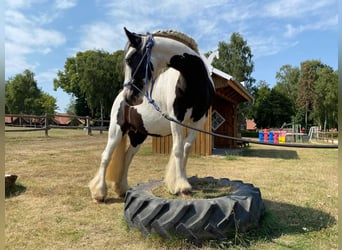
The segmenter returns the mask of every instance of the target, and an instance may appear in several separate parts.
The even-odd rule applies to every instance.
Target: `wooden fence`
[[[15,129],[5,129],[5,132],[24,132],[41,131],[45,131],[45,135],[48,136],[48,130],[57,128],[62,129],[82,129],[87,130],[87,134],[91,135],[93,130],[99,130],[101,134],[104,131],[108,130],[109,124],[109,120],[94,119],[88,116],[79,116],[63,114],[56,114],[34,115],[12,114],[5,114],[5,126],[9,127],[13,127]],[[104,125],[108,123],[108,126]]]

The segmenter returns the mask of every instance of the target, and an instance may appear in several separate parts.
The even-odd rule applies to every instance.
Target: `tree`
[[[324,66],[319,60],[308,60],[301,63],[301,72],[298,89],[297,106],[297,110],[299,117],[305,125],[306,130],[308,130],[308,126],[314,124],[314,114],[313,112],[317,98],[316,97],[315,83],[318,77],[317,71]]]
[[[286,64],[285,66],[284,64],[276,74],[277,83],[274,87],[274,89],[278,91],[280,93],[289,97],[293,106],[293,110],[296,110],[296,103],[298,96],[298,88],[300,73],[300,71],[298,67],[293,67],[290,65]]]
[[[68,93],[73,94],[76,98],[75,108],[78,115],[85,115],[84,113],[90,110],[92,116],[102,117],[110,114],[111,107],[114,99],[121,89],[123,81],[123,51],[118,51],[113,54],[98,50],[97,51],[90,50],[83,52],[78,52],[75,57],[67,58],[64,67],[64,71],[59,71],[56,79],[54,79],[54,89],[61,88]]]
[[[255,79],[251,75],[254,69],[254,63],[252,60],[253,55],[250,48],[247,43],[239,33],[233,32],[230,38],[230,42],[228,43],[221,41],[218,45],[219,58],[214,58],[212,65],[217,68],[230,75],[232,75],[235,80],[239,82],[243,82],[244,87],[246,88],[248,92],[254,95],[254,85]],[[238,107],[238,121],[243,122],[248,118],[252,116],[252,103],[241,103]]]
[[[267,114],[268,113],[264,112],[264,107],[268,106],[267,102],[269,101],[267,99],[270,94],[271,89],[270,88],[268,84],[264,81],[259,81],[256,87],[255,96],[255,100],[253,108],[253,117],[254,121],[259,128],[268,127],[268,121]]]
[[[41,113],[54,114],[56,109],[58,108],[56,104],[56,99],[52,96],[46,93],[42,92],[38,102],[43,110],[43,112]]]
[[[337,128],[338,118],[338,74],[330,67],[325,65],[321,68],[317,70],[317,78],[315,86],[315,90],[316,98],[314,103],[314,107],[312,115],[314,120],[316,124],[320,125],[324,130],[327,128]]]
[[[256,97],[254,109],[254,120],[258,128],[264,128],[279,127],[285,122],[291,121],[294,114],[293,106],[289,97],[286,95],[278,91],[274,88],[270,89],[266,82],[260,81],[256,93]]]
[[[15,114],[31,114],[40,115],[46,113],[54,113],[55,109],[57,109],[56,100],[55,98],[45,93],[37,87],[37,83],[34,77],[34,73],[29,70],[25,70],[22,74],[18,74],[6,81],[5,90],[5,112]]]
[[[226,43],[221,41],[218,46],[219,58],[213,60],[213,66],[233,76],[235,80],[239,82],[243,82],[246,89],[252,94],[252,89],[255,79],[251,75],[254,69],[254,63],[252,60],[253,54],[252,56],[251,50],[247,43],[239,33],[234,32],[230,38],[230,43]]]

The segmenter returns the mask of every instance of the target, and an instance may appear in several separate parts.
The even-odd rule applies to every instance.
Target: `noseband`
[[[146,44],[146,50],[144,54],[134,72],[130,80],[122,85],[125,87],[129,86],[133,87],[141,93],[147,98],[148,102],[152,104],[158,111],[159,109],[154,100],[152,98],[152,93],[154,82],[153,78],[151,81],[152,85],[150,90],[150,94],[148,91],[148,84],[149,80],[148,77],[149,71],[152,75],[153,68],[151,66],[151,51],[154,44],[153,35],[149,34]],[[141,65],[145,57],[146,57],[145,76],[145,93],[139,88],[134,84],[135,74],[136,76],[137,72]]]

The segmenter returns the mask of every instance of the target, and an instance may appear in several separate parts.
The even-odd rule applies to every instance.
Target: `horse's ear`
[[[137,49],[141,46],[142,40],[141,36],[140,36],[135,33],[131,32],[124,27],[124,30],[129,41],[133,47]]]

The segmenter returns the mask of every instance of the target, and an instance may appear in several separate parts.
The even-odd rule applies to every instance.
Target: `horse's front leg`
[[[173,140],[173,145],[172,150],[167,167],[165,179],[165,183],[168,188],[169,192],[173,194],[181,193],[185,193],[189,192],[192,188],[187,179],[184,166],[184,146],[183,131],[183,127],[173,123],[171,123],[171,128]]]
[[[116,146],[120,143],[122,139],[122,135],[121,131],[117,132],[118,131],[115,127],[110,127],[109,132],[107,144],[101,156],[101,162],[100,167],[97,173],[94,177],[89,183],[89,187],[91,194],[92,197],[95,202],[103,202],[107,194],[107,188],[105,179],[106,177],[106,171],[110,161],[111,161],[113,152]]]

